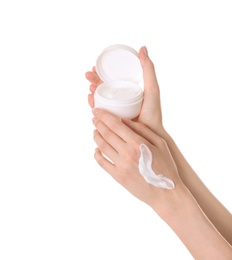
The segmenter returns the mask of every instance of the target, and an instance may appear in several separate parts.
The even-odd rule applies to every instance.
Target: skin
[[[174,141],[164,128],[162,121],[162,115],[160,97],[160,91],[153,63],[148,55],[146,47],[142,47],[139,52],[139,57],[143,71],[144,85],[144,99],[140,115],[135,120],[119,120],[105,111],[98,109],[93,109],[94,117],[93,122],[96,128],[94,135],[94,139],[98,147],[95,153],[95,158],[99,165],[104,169],[118,182],[139,199],[143,201],[150,206],[159,214],[162,219],[168,223],[181,240],[186,246],[195,259],[231,259],[232,229],[232,215],[215,197],[207,188],[194,171],[182,154]],[[176,188],[170,192],[152,187],[146,183],[138,173],[139,144],[145,143],[151,150],[157,164],[152,165],[155,171],[161,172],[175,182]],[[88,96],[88,100],[90,107],[94,107],[93,95],[97,87],[101,82],[94,68],[86,73],[86,78],[90,83],[90,93]],[[104,157],[103,153],[110,157],[113,164]]]

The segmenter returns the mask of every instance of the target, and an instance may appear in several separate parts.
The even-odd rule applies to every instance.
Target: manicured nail
[[[144,55],[148,56],[148,51],[146,47],[147,46],[143,46],[143,51]]]

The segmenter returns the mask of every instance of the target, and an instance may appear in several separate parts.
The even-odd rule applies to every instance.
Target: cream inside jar
[[[141,80],[142,76],[142,70],[138,56],[138,54],[135,50],[130,47],[123,45],[112,45],[104,50],[98,58],[96,64],[96,70],[98,75],[102,79],[103,83],[98,86],[95,92],[94,97],[95,107],[103,108],[117,116],[121,118],[134,118],[139,115],[143,99],[143,91],[140,85]]]
[[[139,92],[138,89],[129,87],[118,87],[109,89],[109,87],[101,87],[103,88],[99,89],[99,96],[100,94],[103,98],[115,100],[122,100],[120,101],[127,100],[128,98],[132,98],[137,96]]]

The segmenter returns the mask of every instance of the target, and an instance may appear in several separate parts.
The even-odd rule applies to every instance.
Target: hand
[[[143,143],[147,145],[151,151],[153,156],[153,160],[152,167],[155,172],[160,173],[174,181],[176,188],[182,184],[178,174],[177,168],[165,141],[144,125],[140,123],[129,120],[121,120],[113,115],[104,110],[96,108],[92,110],[94,115],[93,122],[96,128],[94,132],[94,139],[98,147],[95,153],[95,158],[99,165],[115,179],[119,183],[135,196],[149,205],[156,210],[166,203],[166,195],[174,190],[168,191],[154,186],[146,182],[139,172],[138,165],[140,154],[139,146]]]
[[[144,88],[144,99],[141,111],[139,116],[134,120],[142,123],[154,131],[162,136],[164,130],[162,122],[162,116],[160,100],[160,92],[157,80],[153,63],[148,56],[146,47],[142,47],[139,52],[139,57],[141,65],[143,70]],[[88,96],[88,102],[90,107],[94,107],[94,100],[93,96],[95,91],[98,86],[102,82],[96,72],[95,67],[93,67],[92,71],[88,71],[85,75],[87,80],[91,83],[90,86],[90,92],[91,92]]]

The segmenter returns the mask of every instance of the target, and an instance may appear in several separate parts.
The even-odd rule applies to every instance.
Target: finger
[[[118,157],[118,154],[114,148],[107,142],[106,141],[101,135],[98,130],[95,129],[94,132],[94,140],[101,152],[102,153],[109,159],[111,160],[114,164]]]
[[[139,53],[139,57],[143,72],[143,76],[144,82],[145,93],[151,91],[155,90],[159,90],[158,84],[155,71],[154,65],[148,55],[147,49],[144,45],[140,50]]]
[[[104,156],[98,148],[95,150],[94,157],[95,159],[100,166],[101,167],[107,172],[115,179],[118,180],[116,179],[117,177],[116,171],[115,169],[115,165],[105,158]]]
[[[126,143],[116,134],[101,121],[99,119],[95,118],[93,118],[93,123],[98,131],[101,135],[104,140],[114,149],[118,152],[125,149],[125,145]]]
[[[93,94],[88,94],[88,103],[91,108],[95,107],[94,106],[94,99]]]
[[[97,108],[93,108],[92,111],[96,118],[100,120],[108,129],[116,135],[117,135],[119,139],[123,140],[125,142],[132,142],[130,143],[138,142],[139,144],[144,140],[139,140],[142,139],[138,134],[137,134],[121,121],[122,120],[112,114],[102,109]]]
[[[140,123],[132,121],[132,120],[127,119],[123,119],[123,121],[127,126],[145,139],[151,143],[155,146],[157,147],[161,147],[164,143],[165,142],[164,139],[159,136],[147,127],[144,125]]]
[[[97,90],[95,89],[99,86],[96,84],[95,84],[92,83],[89,88],[90,92],[93,93]]]
[[[91,84],[89,89],[90,89],[91,94],[88,95],[88,103],[91,108],[95,107],[94,106],[94,94],[96,90],[97,86],[96,84]]]
[[[102,82],[98,75],[95,73],[91,71],[89,71],[85,73],[85,76],[88,81],[94,84],[98,84],[102,83]]]

